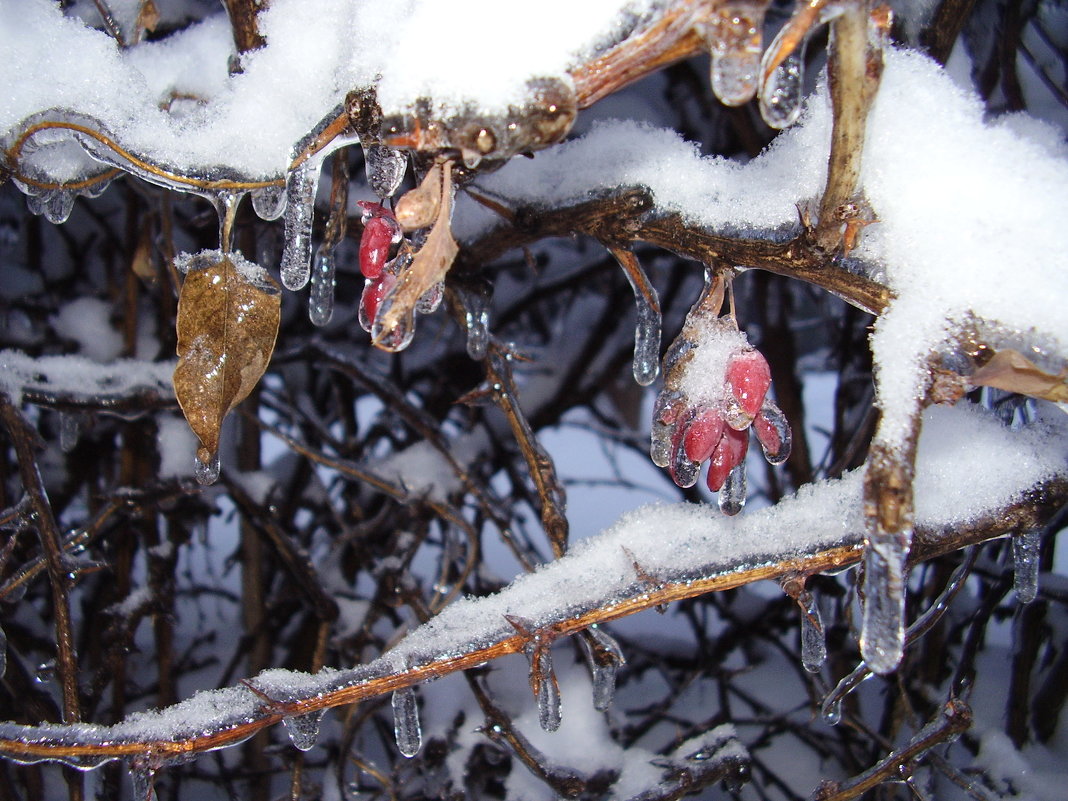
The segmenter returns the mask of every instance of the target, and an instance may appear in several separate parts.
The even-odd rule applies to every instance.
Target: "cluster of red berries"
[[[369,201],[357,201],[363,212],[362,218],[363,228],[359,250],[359,266],[366,280],[359,307],[359,321],[364,330],[370,332],[382,300],[396,284],[400,258],[390,258],[392,252],[403,237],[401,228],[393,213],[382,204]]]

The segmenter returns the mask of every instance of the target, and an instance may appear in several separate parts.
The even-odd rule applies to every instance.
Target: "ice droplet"
[[[833,726],[838,724],[841,720],[841,706],[842,698],[831,694],[825,700],[821,709],[821,716],[824,722]]]
[[[636,258],[632,260],[632,268],[624,271],[633,290],[637,312],[632,370],[636,382],[642,386],[648,386],[655,381],[659,373],[659,354],[662,332],[662,319],[657,292],[638,263]]]
[[[365,165],[368,183],[373,193],[381,198],[392,197],[403,180],[407,167],[408,158],[406,152],[380,144],[371,144],[364,146]]]
[[[146,765],[135,762],[130,765],[129,771],[132,784],[132,793],[133,801],[156,801],[157,796],[154,787],[154,770]]]
[[[781,410],[770,401],[766,401],[758,416],[754,419],[753,428],[764,454],[766,461],[772,465],[780,465],[788,460],[792,449],[792,434],[790,426]]]
[[[265,186],[251,191],[252,204],[255,212],[263,221],[274,221],[285,211],[287,198],[284,186]]]
[[[593,707],[601,712],[607,710],[612,702],[615,690],[618,668],[625,663],[625,657],[617,641],[606,632],[595,624],[586,629],[586,636],[579,638],[591,672],[593,691]]]
[[[489,342],[489,292],[483,287],[476,288],[460,288],[458,292],[465,311],[465,324],[467,331],[466,351],[469,357],[474,360],[481,360],[485,358]]]
[[[280,270],[282,281],[286,288],[295,291],[303,288],[309,279],[312,250],[312,232],[314,220],[314,203],[323,157],[321,153],[311,157],[287,175],[286,184],[286,206],[284,214],[285,228],[285,241]]]
[[[1037,596],[1040,565],[1042,529],[1033,529],[1014,536],[1012,540],[1013,546],[1014,580],[1014,591],[1019,603],[1029,605]]]
[[[671,463],[672,453],[672,440],[677,418],[684,401],[683,394],[676,390],[665,390],[658,395],[654,405],[653,418],[651,430],[650,459],[657,467],[666,468]]]
[[[843,699],[863,682],[869,679],[874,675],[866,663],[861,663],[852,672],[842,679],[826,697],[821,708],[821,718],[829,725],[837,725],[841,719],[841,710]]]
[[[746,467],[744,459],[729,472],[723,485],[718,494],[718,505],[723,514],[731,516],[738,514],[745,505],[747,492]]]
[[[444,297],[444,282],[437,282],[426,291],[418,300],[416,304],[416,311],[421,314],[430,314],[438,309]]]
[[[195,457],[194,464],[194,474],[198,483],[202,485],[209,485],[213,484],[217,481],[220,474],[221,466],[220,458],[217,451],[206,461],[202,461],[199,454]]]
[[[804,590],[797,596],[797,602],[801,612],[801,646],[802,664],[807,672],[818,673],[821,669],[827,657],[825,637],[825,632],[816,595],[808,590]]]
[[[309,317],[312,323],[317,326],[327,325],[333,315],[336,278],[336,262],[333,247],[324,241],[316,250],[311,280],[311,286],[309,296]]]
[[[60,444],[61,450],[65,453],[70,453],[77,445],[80,437],[82,417],[79,413],[61,412],[59,417],[60,439]]]
[[[40,196],[43,201],[42,212],[46,219],[53,224],[62,224],[68,219],[74,204],[76,194],[68,190],[62,189],[54,189]]]
[[[904,583],[905,562],[912,531],[904,536],[883,534],[869,539],[864,552],[864,589],[865,597],[860,642],[862,658],[874,672],[881,674],[891,673],[902,659],[904,644],[904,608],[905,604]]]
[[[548,732],[557,731],[561,722],[561,702],[558,683],[553,666],[550,646],[547,644],[536,649],[532,658],[531,673],[531,683],[535,693],[538,709],[539,723],[542,729]]]
[[[765,3],[738,1],[725,4],[720,8],[715,19],[708,29],[708,41],[712,64],[711,81],[714,93],[726,106],[741,106],[752,98],[756,92],[762,49],[762,31]]]
[[[768,76],[759,93],[761,115],[770,127],[780,129],[788,127],[796,121],[800,113],[804,79],[804,56],[807,42],[803,42],[793,51]],[[762,70],[766,70],[769,56],[775,52],[787,28],[784,28],[772,43],[765,54]]]
[[[414,689],[410,687],[404,687],[393,692],[392,699],[392,706],[394,718],[394,728],[395,738],[398,749],[403,756],[409,758],[416,756],[422,746],[422,734],[417,699]]]
[[[386,329],[383,321],[387,318],[394,301],[394,291],[390,290],[382,300],[372,323],[370,332],[373,341],[378,347],[393,352],[401,351],[408,347],[414,337],[415,323],[414,308],[409,308],[393,323],[391,328]]]
[[[684,445],[684,432],[686,427],[683,422],[679,422],[672,434],[672,453],[671,476],[675,484],[682,488],[687,488],[695,485],[700,475],[701,464],[688,458]]]
[[[294,747],[301,751],[307,751],[314,747],[319,735],[320,723],[326,710],[317,710],[305,714],[293,717],[287,717],[283,719],[283,724]]]

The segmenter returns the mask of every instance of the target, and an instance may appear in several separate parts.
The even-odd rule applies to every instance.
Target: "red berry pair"
[[[402,239],[401,229],[392,212],[381,204],[367,201],[357,201],[363,212],[363,223],[364,227],[359,250],[359,262],[361,271],[367,280],[361,298],[359,320],[364,330],[370,331],[382,300],[395,284],[397,279],[394,271],[388,269],[389,256],[394,245]]]

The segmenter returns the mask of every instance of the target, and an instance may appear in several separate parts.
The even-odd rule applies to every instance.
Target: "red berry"
[[[694,462],[703,462],[710,458],[722,436],[724,425],[723,415],[717,409],[703,409],[695,418],[686,429],[685,436],[685,448],[687,457]]]
[[[368,219],[381,217],[395,222],[395,217],[392,211],[385,206],[378,202],[361,200],[356,202],[362,211],[362,217],[365,224]]]
[[[707,487],[714,492],[718,492],[722,487],[732,469],[743,461],[747,452],[749,435],[747,431],[738,431],[726,426],[711,458],[707,478]]]
[[[360,318],[361,326],[367,331],[371,330],[379,307],[383,298],[396,284],[396,277],[390,273],[382,273],[377,279],[368,281],[365,286],[361,297]]]
[[[757,350],[745,350],[733,355],[728,363],[726,374],[727,382],[738,404],[750,419],[756,416],[763,404],[765,396],[771,384],[771,376],[769,367],[764,357]]]
[[[791,447],[791,432],[789,424],[779,408],[769,402],[764,406],[759,414],[754,420],[752,426],[764,452],[765,457],[770,464],[777,465],[783,463],[789,458]]]
[[[366,223],[361,239],[359,253],[360,268],[365,277],[373,280],[379,277],[387,260],[390,249],[393,243],[396,229],[395,222],[392,226],[388,220],[382,217],[372,217]]]

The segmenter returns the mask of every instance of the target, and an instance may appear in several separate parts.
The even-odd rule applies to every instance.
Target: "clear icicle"
[[[414,688],[406,687],[394,691],[392,698],[392,706],[394,718],[394,730],[396,743],[399,751],[405,758],[413,758],[419,751],[422,744],[422,734],[417,700]]]
[[[870,539],[864,550],[864,602],[860,644],[863,659],[874,672],[884,674],[891,672],[897,667],[903,654],[904,642],[904,613],[905,599],[904,576],[911,531],[908,536],[882,535]]]
[[[286,288],[296,291],[304,287],[309,280],[314,216],[314,202],[323,158],[313,156],[288,174],[286,184],[285,241],[280,270],[282,281]]]
[[[844,698],[863,682],[869,679],[874,675],[865,663],[861,663],[852,672],[842,679],[826,697],[821,708],[821,716],[827,725],[837,725],[841,719],[841,708]]]
[[[60,442],[61,450],[65,453],[70,453],[77,445],[80,437],[81,429],[82,417],[79,413],[63,412],[59,416]]]
[[[652,462],[658,467],[665,468],[671,463],[672,453],[672,442],[676,419],[680,408],[685,400],[682,393],[676,390],[669,391],[665,390],[660,393],[655,401],[651,431],[650,457]],[[665,357],[665,366],[668,358]]]
[[[675,484],[681,488],[688,488],[695,485],[700,475],[701,463],[690,460],[687,456],[680,430],[676,430],[672,435],[673,441],[673,460],[671,472],[671,476]]]
[[[662,318],[657,294],[635,258],[634,265],[644,281],[644,286],[638,285],[630,270],[625,271],[634,293],[637,312],[637,319],[635,329],[635,342],[632,369],[635,380],[640,386],[648,386],[655,381],[659,373],[659,354],[662,332]]]
[[[764,83],[759,94],[761,115],[770,127],[780,129],[788,127],[794,123],[800,114],[804,80],[804,55],[807,44],[803,42],[775,68]],[[780,44],[781,33],[768,49],[765,59],[776,50],[776,46]]]
[[[1031,603],[1037,596],[1040,566],[1042,529],[1034,529],[1013,536],[1014,590],[1019,603],[1026,604]]]
[[[283,718],[283,724],[294,747],[301,751],[307,751],[314,747],[319,735],[320,726],[325,710],[317,710],[303,715]]]
[[[765,4],[743,0],[736,0],[725,5],[719,10],[717,18],[708,31],[712,66],[711,81],[714,94],[727,106],[740,106],[752,99],[756,91],[762,51],[762,30]]]
[[[216,451],[207,461],[203,461],[198,454],[194,461],[194,474],[197,481],[202,485],[210,485],[215,483],[220,475],[221,465],[219,454]]]
[[[537,701],[539,722],[542,729],[549,732],[557,731],[561,722],[561,702],[558,682],[554,671],[550,646],[546,644],[535,649],[531,661],[531,683]]]
[[[744,459],[731,470],[718,494],[718,505],[723,514],[731,516],[738,514],[746,504],[747,491],[746,468]]]
[[[403,180],[407,167],[408,156],[404,151],[395,149],[381,144],[369,144],[364,147],[365,164],[368,183],[373,193],[383,199],[394,195]]]
[[[489,342],[489,294],[478,289],[460,289],[460,295],[465,312],[465,323],[467,331],[467,338],[466,349],[469,357],[475,360],[481,360],[485,358]]]
[[[73,207],[76,196],[74,192],[64,189],[55,189],[41,196],[43,200],[42,213],[51,224],[62,224],[68,219]]]
[[[616,640],[595,624],[586,629],[585,635],[580,639],[591,673],[593,689],[593,707],[602,712],[608,709],[613,699],[618,668],[626,662],[623,652]]]
[[[284,186],[267,186],[251,191],[252,204],[255,212],[263,221],[273,221],[280,217],[286,209],[286,202],[287,198]]]
[[[336,261],[333,247],[324,241],[317,249],[314,260],[314,266],[311,276],[311,284],[309,298],[309,317],[312,323],[317,326],[322,326],[328,323],[333,315],[336,278]]]
[[[129,767],[132,786],[132,794],[134,801],[156,801],[157,797],[154,787],[154,770],[147,766],[135,762]]]
[[[797,602],[801,612],[801,640],[802,664],[807,671],[814,673],[819,673],[827,657],[824,626],[822,620],[816,595],[804,589],[797,597]]]

